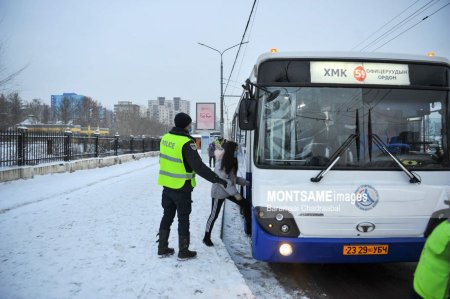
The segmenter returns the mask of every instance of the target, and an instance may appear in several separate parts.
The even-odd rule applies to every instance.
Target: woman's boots
[[[203,239],[203,243],[207,246],[210,247],[215,245],[212,242],[210,236],[211,238],[211,233],[209,232],[205,232],[205,235]]]

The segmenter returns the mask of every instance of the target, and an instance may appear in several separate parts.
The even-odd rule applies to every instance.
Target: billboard
[[[214,130],[215,128],[216,116],[215,118],[216,113],[215,108],[216,103],[197,103],[196,106],[196,129],[199,130]]]

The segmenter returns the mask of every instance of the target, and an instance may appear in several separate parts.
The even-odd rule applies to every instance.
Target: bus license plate
[[[343,248],[343,255],[384,255],[388,254],[388,245],[344,245]]]

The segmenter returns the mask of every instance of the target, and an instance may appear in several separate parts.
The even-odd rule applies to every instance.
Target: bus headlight
[[[289,230],[289,226],[285,224],[281,226],[281,230],[283,233],[287,233]]]
[[[276,218],[277,221],[282,221],[284,218],[283,214],[279,213],[278,213],[275,218]]]
[[[275,236],[286,237],[297,237],[300,235],[300,231],[294,218],[294,215],[289,211],[281,209],[271,208],[256,206],[254,209],[254,215],[257,222],[260,228],[271,235]]]
[[[287,243],[284,243],[280,245],[279,250],[280,254],[284,256],[290,256],[292,254],[293,250],[291,245]]]

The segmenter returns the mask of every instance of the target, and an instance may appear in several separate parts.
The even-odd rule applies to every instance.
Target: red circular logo
[[[353,73],[354,76],[356,80],[361,81],[361,82],[365,80],[366,76],[366,72],[363,66],[359,66],[357,67],[356,67]]]

